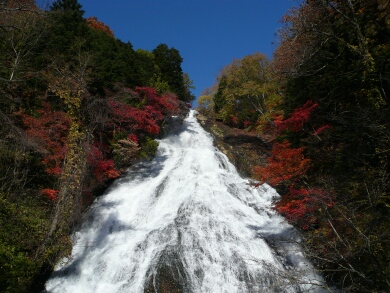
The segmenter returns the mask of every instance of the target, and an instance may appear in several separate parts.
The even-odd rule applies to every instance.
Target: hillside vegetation
[[[258,52],[235,60],[221,71],[214,86],[204,91],[198,102],[202,113],[234,128],[245,130],[249,133],[258,135],[270,144],[270,149],[265,163],[253,167],[252,176],[275,187],[283,197],[274,207],[302,232],[306,252],[331,285],[335,285],[344,292],[390,292],[390,209],[389,182],[390,129],[389,120],[390,72],[390,5],[388,1],[376,0],[309,0],[303,2],[300,7],[290,10],[282,20],[284,26],[279,32],[279,44],[271,61]]]
[[[161,43],[152,51],[133,49],[131,44],[117,40],[110,28],[95,17],[84,19],[81,5],[75,0],[60,0],[53,2],[48,12],[38,9],[31,0],[7,0],[0,3],[0,171],[0,292],[34,292],[42,289],[42,283],[57,262],[71,251],[71,233],[80,221],[82,213],[113,179],[119,177],[137,158],[152,158],[158,145],[154,138],[163,134],[173,115],[183,118],[189,110],[185,104],[194,98],[190,92],[191,81],[181,68],[182,59],[178,50]]]

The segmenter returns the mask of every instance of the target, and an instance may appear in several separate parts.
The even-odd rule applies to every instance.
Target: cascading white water
[[[312,268],[301,252],[293,228],[272,210],[272,200],[279,195],[269,185],[256,188],[249,185],[249,181],[240,177],[225,155],[213,147],[212,137],[202,129],[191,111],[180,130],[161,140],[156,158],[150,162],[143,162],[132,168],[128,175],[120,180],[103,196],[94,203],[86,221],[74,236],[74,246],[71,258],[58,265],[46,285],[47,292],[79,292],[84,293],[147,292],[147,288],[158,283],[158,271],[168,271],[180,285],[183,292],[211,293],[264,292],[322,292],[320,277],[312,272]]]

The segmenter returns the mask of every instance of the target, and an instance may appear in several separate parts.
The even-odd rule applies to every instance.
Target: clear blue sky
[[[257,51],[271,57],[275,47],[272,43],[277,41],[275,35],[277,28],[282,25],[278,22],[288,9],[294,6],[298,6],[299,2],[292,0],[115,0],[111,1],[103,0],[78,0],[85,11],[85,17],[95,16],[109,26],[114,32],[115,36],[125,42],[130,41],[135,49],[153,50],[158,44],[163,43],[178,50],[184,60],[182,64],[183,71],[188,73],[197,88],[192,92],[197,98],[206,87],[212,86],[221,68],[230,63],[233,58],[241,58]]]

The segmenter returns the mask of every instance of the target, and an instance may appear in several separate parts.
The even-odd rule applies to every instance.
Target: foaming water
[[[178,131],[161,140],[156,158],[152,161],[138,164],[108,192],[94,203],[86,220],[79,231],[73,236],[74,246],[71,257],[59,264],[46,284],[46,292],[80,292],[84,293],[143,292],[157,284],[159,272],[170,273],[183,292],[211,293],[264,292],[321,292],[322,279],[314,273],[310,264],[304,257],[298,244],[299,240],[291,226],[272,210],[272,201],[279,195],[267,185],[254,189],[246,179],[241,178],[225,155],[214,147],[211,136],[202,129],[192,112]]]

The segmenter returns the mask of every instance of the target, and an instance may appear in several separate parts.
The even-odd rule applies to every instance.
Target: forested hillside
[[[163,134],[172,116],[185,116],[188,111],[186,104],[194,98],[189,90],[192,85],[189,76],[181,70],[182,59],[178,50],[161,43],[152,51],[133,49],[131,43],[125,43],[116,38],[111,29],[94,17],[83,19],[84,12],[77,0],[60,0],[53,2],[48,10],[39,10],[32,0],[8,0],[0,2],[0,170],[0,292],[33,292],[42,289],[40,280],[50,273],[53,265],[71,250],[70,234],[79,222],[83,211],[104,189],[111,180],[120,176],[137,158],[152,158],[159,144],[153,139]]]
[[[302,232],[307,253],[330,284],[335,285],[344,292],[390,292],[390,239],[389,152],[390,144],[389,113],[390,77],[390,2],[380,0],[307,0],[299,7],[288,12],[282,20],[284,26],[279,32],[279,43],[272,60],[267,60],[264,55],[257,53],[235,60],[222,70],[215,85],[205,91],[198,102],[202,112],[233,127],[245,129],[260,136],[272,146],[266,165],[253,167],[253,173],[256,178],[275,187],[283,197],[275,205],[275,209],[283,215]]]

